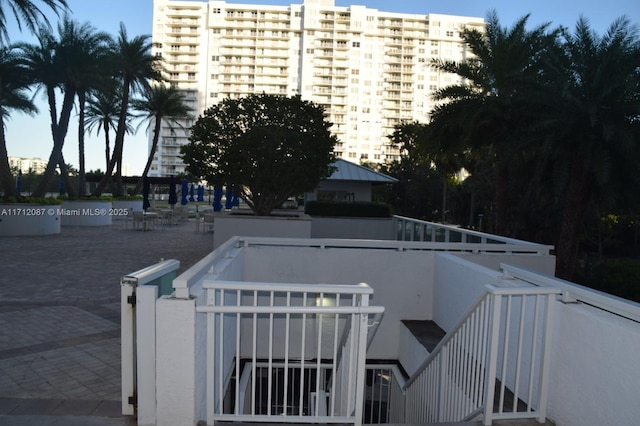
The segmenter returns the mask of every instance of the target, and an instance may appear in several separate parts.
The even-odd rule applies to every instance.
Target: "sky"
[[[335,6],[362,5],[388,12],[426,14],[431,13],[478,17],[485,18],[489,10],[496,9],[502,26],[510,26],[523,15],[530,14],[529,22],[532,27],[549,22],[555,27],[560,25],[573,29],[577,20],[581,15],[587,18],[596,32],[602,35],[613,21],[623,15],[627,15],[635,25],[640,25],[640,2],[636,0],[612,0],[604,1],[566,0],[562,1],[554,0],[402,0],[395,2],[384,0],[335,0]],[[67,0],[75,20],[83,23],[88,22],[99,30],[117,34],[120,22],[124,23],[130,37],[143,34],[152,34],[153,0]],[[41,92],[34,99],[41,112],[34,117],[14,112],[6,124],[6,137],[9,156],[37,157],[48,161],[51,147],[50,125],[46,101]],[[146,161],[148,146],[147,142],[146,125],[141,125],[136,135],[128,135],[125,140],[124,163],[129,165],[130,174],[141,175]],[[103,133],[98,136],[95,132],[86,136],[86,170],[105,169]],[[75,112],[63,151],[66,162],[78,167],[77,128]],[[261,4],[280,5],[301,4],[302,0],[238,0],[228,3],[241,4]],[[7,13],[9,33],[12,42],[24,41],[35,42],[27,33],[20,33]],[[56,16],[49,14],[55,26]]]

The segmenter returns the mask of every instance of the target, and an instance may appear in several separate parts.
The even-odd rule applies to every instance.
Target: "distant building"
[[[457,82],[458,76],[437,71],[428,66],[433,58],[463,60],[468,52],[459,35],[464,27],[483,27],[483,18],[428,14],[412,14],[385,12],[363,6],[337,7],[333,0],[304,0],[303,4],[284,6],[233,4],[222,1],[196,1],[154,0],[153,53],[161,59],[169,82],[184,90],[188,104],[198,113],[226,98],[237,98],[253,93],[299,95],[324,107],[333,126],[331,130],[340,139],[335,148],[335,156],[354,162],[381,163],[397,159],[400,151],[386,138],[401,121],[425,120],[433,105],[431,95],[437,89]],[[150,175],[164,176],[182,172],[185,168],[179,156],[179,146],[186,144],[192,120],[186,120],[184,129],[164,123]]]
[[[48,162],[36,157],[22,157],[8,156],[9,164],[12,171],[17,172],[18,169],[24,174],[33,173],[40,174],[44,173]]]

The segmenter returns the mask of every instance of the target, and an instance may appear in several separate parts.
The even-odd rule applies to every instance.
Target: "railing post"
[[[354,426],[362,426],[364,389],[365,385],[365,374],[366,352],[368,325],[368,314],[362,313],[358,315],[359,317],[357,355],[356,390],[355,399]],[[369,294],[362,294],[360,306],[365,307],[369,306]]]
[[[448,345],[444,345],[440,353],[439,385],[436,389],[439,389],[438,396],[437,413],[436,411],[435,420],[438,421],[444,421],[444,417],[446,400],[445,396],[447,392],[446,393],[447,382],[447,375],[449,360],[449,354]]]
[[[548,294],[546,298],[546,316],[545,333],[543,342],[542,357],[541,376],[540,380],[538,416],[538,422],[542,423],[546,421],[546,415],[547,405],[550,368],[551,349],[552,345],[553,314],[554,308],[553,303],[555,299],[555,294]]]
[[[493,294],[491,307],[492,305],[491,329],[489,337],[489,348],[485,378],[484,407],[484,425],[491,425],[493,418],[493,407],[495,392],[495,386],[500,329],[502,296],[499,294]]]

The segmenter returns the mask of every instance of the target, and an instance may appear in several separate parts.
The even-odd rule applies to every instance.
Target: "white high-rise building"
[[[167,80],[186,92],[186,99],[198,114],[227,97],[236,98],[252,93],[296,95],[324,106],[330,121],[334,124],[331,130],[340,139],[334,150],[337,156],[356,163],[363,161],[378,163],[397,159],[400,151],[388,142],[395,125],[404,121],[425,120],[432,107],[431,95],[434,90],[457,82],[456,76],[434,70],[428,65],[433,58],[463,60],[467,54],[466,46],[461,42],[460,31],[467,26],[481,27],[485,24],[482,18],[429,14],[424,15],[386,12],[361,6],[336,7],[333,0],[310,0],[288,6],[251,5],[211,1],[154,0],[153,53],[161,57]],[[187,121],[182,128],[163,123],[160,141],[150,175],[164,176],[184,172],[184,165],[178,156],[180,146],[187,143],[188,129],[194,121]]]

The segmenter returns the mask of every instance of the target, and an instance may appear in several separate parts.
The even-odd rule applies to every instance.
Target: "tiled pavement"
[[[164,259],[179,259],[182,272],[212,250],[213,238],[211,233],[196,232],[194,221],[184,221],[163,230],[137,231],[125,227],[125,221],[114,221],[112,226],[95,228],[63,227],[60,235],[40,237],[0,237],[0,407],[0,425],[118,425],[133,424],[131,420],[120,415],[120,277]]]

